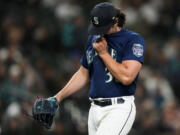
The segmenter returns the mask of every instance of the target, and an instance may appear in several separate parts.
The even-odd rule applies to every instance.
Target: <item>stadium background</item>
[[[60,106],[60,110],[57,114],[55,120],[52,130],[47,131],[23,114],[24,111],[31,113],[31,106],[37,95],[45,97],[52,96],[62,88],[78,68],[80,59],[87,39],[87,29],[89,22],[89,13],[91,8],[103,0],[0,0],[0,135],[31,135],[35,134],[42,135],[87,135],[87,121],[89,104],[88,97],[88,86],[81,91],[75,94],[62,102]],[[127,21],[126,28],[139,32],[145,39],[147,47],[145,57],[145,61],[143,69],[140,75],[136,95],[137,117],[130,135],[180,135],[180,84],[180,13],[180,0],[111,0],[127,14]]]

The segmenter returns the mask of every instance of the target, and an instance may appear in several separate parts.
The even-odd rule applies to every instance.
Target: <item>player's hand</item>
[[[45,128],[50,129],[53,122],[53,117],[54,119],[55,114],[58,109],[59,106],[56,98],[55,97],[52,97],[48,98],[40,98],[37,100],[36,101],[33,106],[32,110],[32,114],[34,119],[35,120],[41,123]]]
[[[102,37],[98,39],[93,43],[93,48],[94,48],[100,57],[102,55],[108,53],[107,46],[107,42],[105,38],[103,37]]]

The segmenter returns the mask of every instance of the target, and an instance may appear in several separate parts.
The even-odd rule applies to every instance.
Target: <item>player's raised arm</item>
[[[143,44],[144,44],[140,37],[138,35],[134,41],[134,39],[129,43],[131,44],[127,44],[124,52],[124,56],[122,62],[120,63],[113,59],[113,58],[110,54],[107,49],[107,45],[108,46],[105,38],[103,37],[100,38],[102,39],[98,42],[94,42],[93,45],[94,48],[100,57],[103,61],[110,73],[119,81],[123,84],[126,85],[128,85],[132,83],[138,74],[142,66],[143,52],[143,45],[139,44],[139,42]],[[120,28],[119,29],[120,31]]]
[[[116,79],[122,83],[122,84],[127,85],[131,84],[134,80],[139,72],[142,66],[143,65],[139,62],[134,60],[128,60],[124,61],[121,63],[119,63],[112,58],[109,53],[103,53],[105,54],[101,55],[100,56],[104,62],[104,63],[110,72]]]
[[[70,80],[62,90],[60,90],[60,92],[55,95],[55,96],[58,101],[59,102],[63,100],[65,98],[71,95],[79,90],[88,82],[89,78],[89,74],[87,69],[82,66],[81,66],[78,71],[74,74]]]

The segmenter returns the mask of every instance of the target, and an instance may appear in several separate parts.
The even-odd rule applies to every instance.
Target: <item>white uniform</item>
[[[136,109],[134,102],[134,96],[123,96],[122,98],[125,100],[124,103],[121,103],[117,104],[117,98],[110,98],[112,102],[112,105],[110,105],[103,107],[96,105],[95,105],[92,100],[90,111],[89,109],[88,129],[89,135],[127,135],[131,128],[135,119]],[[98,99],[96,100],[100,100],[102,99]]]

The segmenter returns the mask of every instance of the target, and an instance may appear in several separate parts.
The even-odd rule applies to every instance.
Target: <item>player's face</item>
[[[117,17],[115,20],[116,23],[111,27],[107,33],[108,34],[112,34],[117,32],[121,30],[121,29],[118,25],[118,23],[119,19]]]
[[[112,34],[117,32],[120,31],[121,28],[118,26],[118,23],[115,23],[109,30],[107,33],[108,34]]]
[[[114,33],[114,26],[112,26],[107,33],[107,34],[111,34]]]

